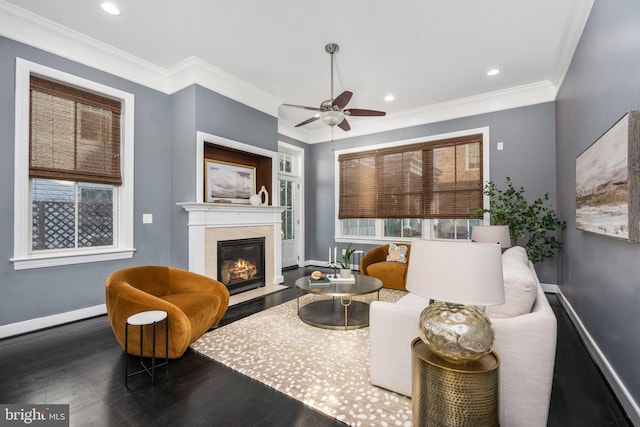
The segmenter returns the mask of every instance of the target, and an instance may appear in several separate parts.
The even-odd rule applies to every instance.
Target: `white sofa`
[[[557,326],[555,316],[540,286],[536,273],[523,248],[515,247],[506,251],[502,256],[505,285],[505,305],[487,308],[485,314],[491,321],[495,333],[494,350],[500,359],[499,376],[499,418],[501,427],[546,427],[555,359]],[[412,263],[429,262],[420,258],[414,241],[407,279],[408,294],[395,303],[373,301],[370,307],[370,380],[372,384],[411,397],[411,341],[418,336],[419,313],[429,304],[429,297],[421,294],[419,277],[412,277],[411,269]]]

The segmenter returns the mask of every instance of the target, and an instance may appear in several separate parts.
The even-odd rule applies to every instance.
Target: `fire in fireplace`
[[[218,257],[218,280],[227,286],[231,295],[248,290],[257,288],[265,285],[265,256],[264,247],[265,237],[241,239],[218,241],[217,249]]]

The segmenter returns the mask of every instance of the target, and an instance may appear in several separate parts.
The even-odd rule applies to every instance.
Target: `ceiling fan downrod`
[[[339,45],[335,43],[330,43],[325,46],[325,51],[329,53],[330,55],[331,60],[330,64],[331,68],[331,87],[330,100],[333,101],[334,97],[334,60],[333,55],[337,52],[339,51]]]

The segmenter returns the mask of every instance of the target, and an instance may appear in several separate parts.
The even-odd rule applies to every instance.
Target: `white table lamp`
[[[478,225],[472,227],[472,233],[471,240],[475,242],[497,243],[504,249],[512,247],[509,229],[508,225]]]
[[[504,288],[501,251],[500,245],[493,243],[478,243],[467,241],[420,241],[413,241],[407,283],[418,283],[419,294],[434,301],[420,314],[420,336],[427,346],[435,353],[453,362],[462,362],[480,359],[490,352],[493,344],[494,334],[490,322],[483,315],[484,306],[504,304]]]

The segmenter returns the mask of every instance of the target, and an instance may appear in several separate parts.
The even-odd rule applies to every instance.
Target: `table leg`
[[[344,307],[345,328],[346,331],[348,328],[348,307],[351,305],[352,301],[352,297],[346,298],[341,297],[340,300],[341,305]],[[346,304],[345,301],[349,301]]]

